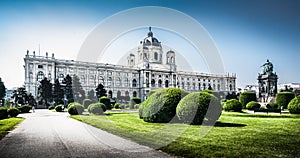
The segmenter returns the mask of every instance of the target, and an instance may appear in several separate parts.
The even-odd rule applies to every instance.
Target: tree
[[[6,93],[6,88],[3,82],[2,81],[1,77],[0,80],[0,94],[1,104],[3,107],[4,103],[4,99],[3,98],[5,97]]]
[[[24,87],[20,87],[18,88],[16,89],[18,90],[14,90],[12,94],[11,98],[15,99],[14,100],[15,105],[19,104],[24,105],[28,102],[28,97],[27,92]]]
[[[64,94],[64,92],[62,88],[61,84],[60,84],[58,79],[56,79],[54,84],[53,95],[53,99],[55,103],[55,105],[63,104]]]
[[[80,80],[75,74],[73,77],[72,83],[73,81],[72,87],[74,98],[75,101],[81,103],[82,103],[82,102],[85,97],[85,92],[82,87]]]
[[[39,82],[41,83],[38,89],[40,101],[41,101],[45,104],[44,105],[48,106],[48,102],[49,102],[53,99],[52,96],[52,83],[50,83],[50,79],[49,81],[46,77],[44,79]]]
[[[97,98],[101,98],[103,96],[107,96],[106,92],[107,92],[104,88],[104,86],[100,83],[95,90],[96,90],[96,94]]]
[[[72,87],[72,79],[70,75],[68,75],[64,78],[63,82],[65,89],[64,87],[65,96],[67,100],[67,104],[66,102],[65,106],[70,102],[74,102],[73,92]]]
[[[36,102],[33,95],[30,93],[28,96],[28,104],[31,106],[36,106]]]
[[[89,91],[88,92],[88,97],[87,98],[93,101],[97,98],[95,98],[95,93],[93,89]]]

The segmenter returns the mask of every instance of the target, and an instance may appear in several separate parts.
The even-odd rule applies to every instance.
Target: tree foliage
[[[45,77],[44,79],[40,81],[40,85],[38,89],[39,95],[40,102],[41,100],[46,106],[50,105],[48,104],[52,99],[52,83]]]
[[[17,106],[17,104],[25,105],[28,101],[28,97],[27,92],[24,87],[21,87],[17,88],[17,89],[13,91],[11,98],[15,99],[14,100],[14,102]]]
[[[74,102],[73,92],[72,87],[72,79],[70,75],[68,75],[64,78],[63,83],[65,87],[64,86],[65,91],[65,95],[68,102],[68,103],[73,102]]]
[[[78,77],[79,76],[74,75],[72,81],[72,88],[74,97],[74,101],[82,103],[82,102],[85,97],[85,92],[82,87],[80,80]]]
[[[2,81],[1,77],[0,79],[0,97],[2,106],[4,105],[4,101],[3,98],[5,97],[6,93],[6,88],[3,82]]]
[[[100,83],[95,90],[96,90],[96,94],[97,98],[100,98],[104,96],[107,96],[106,92],[107,94],[107,92],[104,88],[104,86]]]
[[[61,85],[62,84],[60,84],[58,79],[56,79],[54,84],[53,91],[53,100],[55,103],[55,105],[63,104],[64,102],[63,103],[64,95],[64,91]]]

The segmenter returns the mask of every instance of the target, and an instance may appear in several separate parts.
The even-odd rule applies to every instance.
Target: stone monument
[[[269,102],[269,101],[276,96],[277,90],[277,83],[278,77],[274,71],[273,73],[273,65],[268,59],[261,67],[263,68],[261,73],[258,74],[258,80],[259,92],[259,96],[262,100],[264,102]]]

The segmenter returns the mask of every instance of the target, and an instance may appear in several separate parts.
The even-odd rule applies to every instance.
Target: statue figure
[[[273,73],[273,64],[267,59],[266,63],[265,63],[260,67],[263,67],[263,74],[270,73],[270,74]]]

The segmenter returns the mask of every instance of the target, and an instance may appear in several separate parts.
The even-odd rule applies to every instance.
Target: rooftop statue
[[[268,59],[265,64],[264,62],[264,64],[260,67],[263,67],[263,72],[261,73],[266,74],[272,74],[273,72],[273,65]]]

